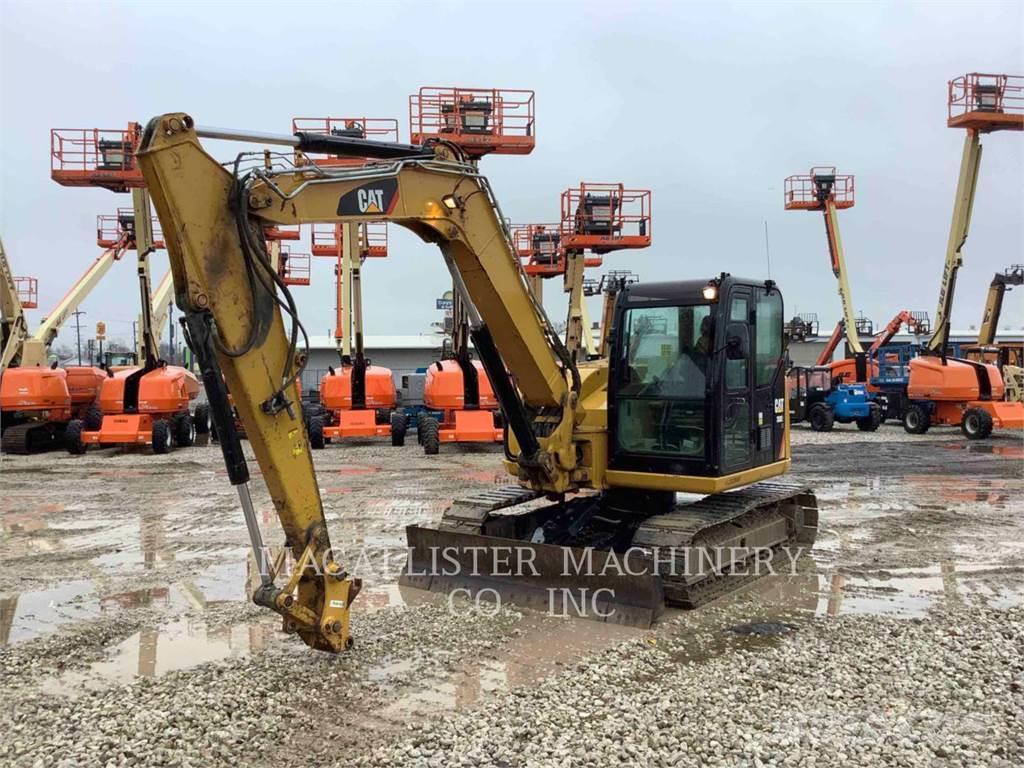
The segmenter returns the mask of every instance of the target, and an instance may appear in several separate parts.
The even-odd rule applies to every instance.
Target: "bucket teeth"
[[[530,504],[543,494],[513,486],[498,488],[453,503],[437,527],[408,526],[409,559],[400,584],[440,592],[463,591],[465,595],[508,601],[563,616],[570,615],[648,628],[668,604],[692,609],[742,586],[775,567],[784,549],[792,550],[782,563],[788,566],[813,544],[817,528],[817,504],[813,493],[804,486],[767,481],[735,492],[714,495],[638,521],[619,516],[618,531],[629,545],[613,550],[592,546],[584,532],[567,547],[544,542],[538,531],[567,512],[564,504]],[[589,533],[590,540],[609,541],[608,531]],[[579,500],[580,508],[600,500],[592,496]],[[756,563],[770,565],[768,570],[750,567]]]

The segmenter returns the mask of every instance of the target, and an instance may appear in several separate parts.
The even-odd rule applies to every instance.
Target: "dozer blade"
[[[409,560],[399,584],[437,592],[462,593],[466,596],[527,607],[558,616],[573,616],[644,628],[649,627],[663,610],[665,601],[660,578],[635,556],[630,566],[642,575],[625,574],[614,552],[589,550],[409,525],[407,532]]]
[[[780,483],[761,483],[739,491],[708,496],[695,503],[679,504],[661,514],[622,514],[621,505],[604,505],[603,496],[585,497],[565,504],[531,505],[541,495],[515,487],[498,488],[452,504],[438,527],[408,526],[408,560],[399,584],[423,589],[513,603],[561,617],[573,616],[647,628],[660,616],[666,604],[689,608],[697,607],[795,561],[795,556],[811,547],[817,531],[817,508],[815,495],[803,486]],[[577,512],[587,511],[593,523],[576,527],[559,544],[543,543],[537,531],[552,535],[552,522],[578,520]],[[780,556],[789,547],[789,557]]]

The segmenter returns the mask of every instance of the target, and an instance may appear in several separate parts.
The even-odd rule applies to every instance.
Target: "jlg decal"
[[[391,214],[398,199],[398,187],[396,179],[384,179],[379,181],[370,183],[349,192],[342,196],[339,201],[337,211],[338,215],[361,215],[370,216]]]

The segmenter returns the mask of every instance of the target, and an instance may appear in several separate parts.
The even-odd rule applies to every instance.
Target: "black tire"
[[[103,417],[102,411],[99,406],[94,404],[87,409],[82,420],[86,431],[95,431],[101,429]]]
[[[75,455],[80,455],[85,453],[87,448],[86,444],[82,441],[82,434],[86,426],[83,420],[77,419],[69,422],[66,428],[64,438],[65,446],[70,454]]]
[[[310,418],[308,427],[310,444],[313,449],[319,450],[325,448],[324,431],[324,425],[322,417],[318,416],[314,416]]]
[[[210,410],[209,405],[204,403],[197,406],[194,412],[193,419],[194,421],[196,434],[209,434],[211,430]]]
[[[832,430],[834,423],[834,415],[832,411],[828,406],[821,404],[814,405],[809,414],[809,420],[812,430],[820,432],[826,432]]]
[[[406,415],[403,411],[395,411],[390,414],[391,432],[391,439],[392,445],[397,447],[404,446],[405,439],[408,423]]]
[[[219,439],[217,434],[216,423],[211,420],[209,424],[209,439],[211,443],[217,443]]]
[[[870,406],[870,413],[868,417],[856,420],[857,426],[859,430],[867,432],[872,432],[876,431],[882,422],[882,412],[880,407],[876,404],[872,403]]]
[[[375,423],[378,425],[382,425],[391,423],[392,417],[392,412],[386,409],[375,409]]]
[[[961,429],[964,435],[969,439],[974,440],[984,439],[991,435],[993,427],[993,421],[991,415],[983,409],[979,408],[970,408],[964,414],[961,423]]]
[[[171,422],[161,419],[154,422],[152,428],[152,447],[154,454],[166,454],[171,451],[173,443],[173,431]]]
[[[422,443],[425,455],[438,455],[440,446],[439,425],[435,418],[428,416],[424,419],[422,431]]]
[[[187,413],[176,414],[173,421],[174,431],[174,441],[177,446],[182,447],[189,447],[194,444],[197,430],[193,417]]]
[[[906,432],[910,434],[923,434],[927,432],[931,425],[931,419],[930,414],[926,408],[920,404],[916,403],[912,403],[908,405],[903,417],[903,425]]]
[[[420,412],[416,414],[416,423],[417,443],[422,446],[423,440],[423,422],[427,415],[427,414]]]

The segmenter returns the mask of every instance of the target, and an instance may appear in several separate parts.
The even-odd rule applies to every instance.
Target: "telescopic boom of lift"
[[[13,275],[2,241],[0,239],[0,375],[8,366],[18,364],[24,342],[28,337],[28,325],[24,310],[38,307],[38,286],[36,278],[28,277],[17,277]]]

